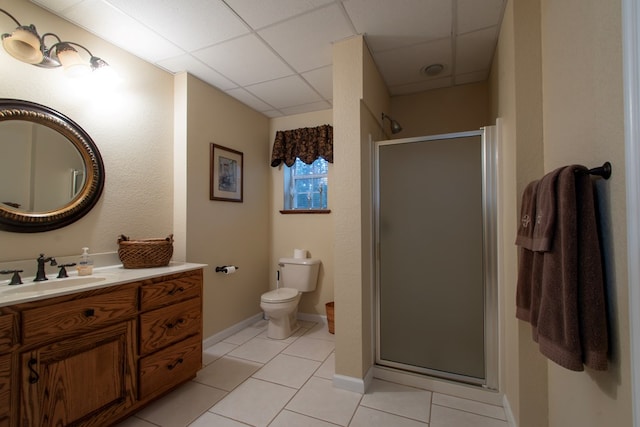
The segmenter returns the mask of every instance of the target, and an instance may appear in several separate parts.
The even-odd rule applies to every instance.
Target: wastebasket
[[[326,310],[328,326],[328,329],[331,334],[334,334],[334,310],[335,312],[334,301],[326,303]]]

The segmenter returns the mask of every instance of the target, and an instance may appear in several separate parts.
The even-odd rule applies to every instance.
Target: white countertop
[[[168,266],[152,268],[132,269],[125,269],[122,265],[94,268],[92,276],[78,276],[75,271],[69,271],[69,278],[60,279],[51,276],[48,281],[33,282],[33,277],[22,278],[23,284],[19,285],[8,285],[9,280],[0,280],[0,307],[10,305],[33,301],[90,290],[102,288],[172,274],[203,268],[208,265],[202,264],[178,262],[171,262]]]

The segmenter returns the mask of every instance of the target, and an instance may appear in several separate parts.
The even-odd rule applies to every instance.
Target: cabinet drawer
[[[71,333],[78,333],[88,331],[104,325],[113,323],[136,314],[137,310],[136,289],[132,287],[104,294],[54,304],[50,306],[46,306],[25,310],[22,315],[23,337],[25,344],[56,336],[57,337]]]
[[[11,394],[10,396],[11,384],[11,354],[0,356],[0,420],[6,417],[8,418],[10,414],[10,402]],[[1,421],[0,426],[2,425]]]
[[[197,335],[177,343],[163,350],[159,351],[141,359],[139,363],[139,387],[140,399],[148,398],[151,395],[161,393],[195,376],[197,372],[202,366],[202,341],[200,336]]]
[[[201,298],[193,298],[193,299],[162,308],[151,311],[140,315],[140,354],[144,355],[195,334],[199,334],[201,330]]]
[[[145,284],[140,287],[140,302],[142,311],[156,308],[195,297],[200,296],[202,279],[200,271],[199,272],[158,283]]]
[[[14,314],[4,314],[0,316],[0,353],[9,350],[16,344],[17,340],[16,323]]]

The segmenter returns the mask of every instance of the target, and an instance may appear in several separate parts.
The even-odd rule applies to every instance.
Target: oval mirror
[[[97,147],[88,134],[76,123],[64,115],[48,107],[28,101],[9,99],[0,99],[0,149],[2,153],[0,160],[0,230],[29,233],[53,230],[73,223],[89,212],[99,199],[103,189],[105,176],[103,162]]]

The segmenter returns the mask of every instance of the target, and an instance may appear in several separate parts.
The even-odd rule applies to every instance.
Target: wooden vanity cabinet
[[[73,425],[94,426],[108,425],[110,420],[121,415],[135,403],[134,373],[135,369],[135,320],[129,320],[96,331],[49,344],[21,353],[21,401],[20,425],[29,426],[69,426]]]
[[[8,307],[12,320],[5,319],[0,310],[0,426],[107,426],[116,423],[176,386],[194,377],[202,365],[202,273],[201,269],[33,302]],[[18,330],[19,342],[12,344],[3,352],[3,342],[12,342],[8,337],[9,322],[12,332]]]
[[[139,399],[146,399],[160,395],[179,384],[193,377],[202,366],[202,269],[190,275],[186,275],[158,283],[144,283],[140,288],[140,301],[141,313],[139,319],[140,338],[139,343]]]
[[[6,313],[0,307],[0,427],[11,426],[12,391],[12,372],[11,368],[12,360],[12,350],[17,347],[18,339],[18,332],[14,314]]]

